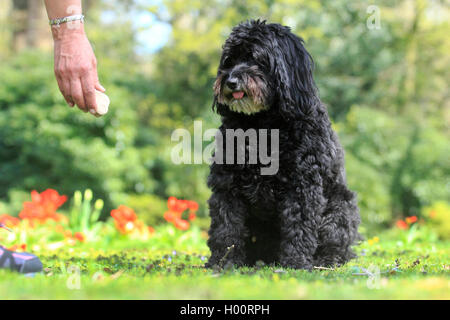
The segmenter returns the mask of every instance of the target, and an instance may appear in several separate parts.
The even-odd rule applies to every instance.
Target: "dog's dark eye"
[[[223,67],[228,68],[232,66],[232,62],[230,58],[228,57],[226,57],[223,61]]]

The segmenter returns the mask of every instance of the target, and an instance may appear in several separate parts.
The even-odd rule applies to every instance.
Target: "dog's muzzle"
[[[231,77],[225,81],[223,88],[222,94],[222,98],[220,102],[226,104],[232,111],[249,115],[254,114],[263,110],[267,110],[267,107],[259,103],[255,102],[249,91],[241,80],[235,77]]]

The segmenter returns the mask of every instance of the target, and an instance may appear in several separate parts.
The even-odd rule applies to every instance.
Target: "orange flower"
[[[431,210],[429,214],[430,218],[434,219],[432,218],[436,217],[437,213],[437,211],[435,210]]]
[[[11,215],[6,214],[2,214],[1,216],[0,214],[0,225],[2,224],[10,228],[18,226],[20,224],[20,220],[18,218],[10,216]]]
[[[197,202],[189,200],[185,200],[187,201],[188,208],[192,211],[197,211],[199,208],[199,206]]]
[[[79,232],[77,232],[74,234],[74,238],[79,241],[83,243],[84,242],[86,241],[86,237],[83,233]]]
[[[189,229],[190,225],[188,221],[181,219],[176,219],[174,222],[174,226],[179,229],[184,231],[185,230]]]
[[[156,231],[151,227],[146,225],[143,221],[139,220],[134,210],[125,206],[121,205],[116,209],[111,211],[111,216],[113,217],[115,225],[119,232],[123,234],[131,234],[139,237],[142,239],[147,239]]]
[[[61,221],[66,218],[56,212],[58,208],[64,204],[67,200],[67,196],[60,196],[56,190],[48,189],[40,194],[38,192],[33,190],[31,193],[32,202],[24,202],[23,206],[23,210],[20,212],[19,216],[21,219],[28,220],[33,224],[35,221],[39,223],[44,223],[50,220],[57,221]]]
[[[188,219],[192,221],[196,218],[196,211],[198,210],[199,206],[197,202],[190,200],[182,200],[175,197],[169,197],[167,205],[169,210],[164,213],[164,219],[169,222],[174,224],[175,227],[181,230],[187,230],[191,224],[186,220],[182,219],[182,213],[189,209],[189,214]]]
[[[69,230],[63,230],[62,232],[69,245],[76,245],[76,243],[77,241],[82,242],[82,243],[86,241],[86,236],[81,232],[75,232],[73,235],[72,232]]]
[[[406,223],[411,224],[417,222],[418,218],[415,216],[411,216],[406,218],[405,219]]]
[[[70,230],[66,230],[62,232],[65,237],[66,238],[67,238],[71,239],[72,237],[72,232]]]
[[[125,206],[122,205],[118,207],[118,209],[111,210],[111,215],[113,218],[117,229],[123,234],[125,234],[129,233],[133,231],[135,227],[135,223],[137,220],[137,216],[134,211],[134,210]]]
[[[137,216],[133,209],[127,207],[123,205],[122,205],[118,207],[118,208],[111,211],[111,215],[115,220],[120,221],[135,221],[137,220]]]
[[[164,216],[163,216],[166,221],[170,222],[174,222],[176,220],[174,219],[180,218],[177,213],[170,211],[168,211],[164,213]]]
[[[396,226],[401,229],[405,229],[404,230],[408,229],[408,225],[405,221],[401,220],[399,220],[396,222]]]
[[[22,252],[26,251],[27,245],[25,244],[21,244],[19,245],[14,245],[9,248],[8,249],[8,250],[13,251],[22,251]]]
[[[180,200],[174,197],[169,197],[168,202],[168,209],[171,211],[181,213],[188,209],[188,203],[185,201],[184,200]]]
[[[52,205],[55,206],[55,210],[64,204],[67,200],[67,196],[60,196],[58,192],[56,190],[52,189],[48,189],[46,190],[40,194],[38,192],[34,191],[31,192],[33,202],[40,202],[48,205]]]
[[[111,215],[113,218],[117,229],[123,234],[128,234],[136,232],[143,234],[147,231],[146,226],[143,221],[138,220],[137,216],[133,209],[129,208],[125,206],[121,205],[119,208],[111,211]]]

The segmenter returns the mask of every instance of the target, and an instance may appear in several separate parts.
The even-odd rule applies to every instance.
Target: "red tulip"
[[[168,200],[167,205],[169,210],[164,213],[164,219],[170,223],[173,223],[175,227],[181,230],[186,230],[190,228],[190,223],[186,220],[182,219],[182,215],[185,211],[189,209],[189,214],[188,219],[192,221],[196,218],[196,211],[200,208],[197,202],[190,200],[182,200],[172,196]]]
[[[188,221],[181,219],[176,219],[174,222],[174,226],[179,229],[181,230],[185,230],[189,229],[190,225]]]
[[[45,192],[39,193],[33,190],[31,193],[32,202],[24,202],[23,206],[23,210],[20,212],[19,216],[21,219],[28,220],[33,224],[34,222],[43,223],[49,220],[58,221],[64,220],[65,217],[57,213],[57,209],[61,206],[67,201],[67,197],[63,195],[62,196],[55,190],[51,189],[47,189]]]
[[[0,225],[2,224],[9,228],[14,227],[19,225],[20,221],[18,218],[10,216],[11,215],[6,214],[2,214],[1,216],[0,214]]]
[[[401,220],[398,220],[396,224],[397,227],[401,229],[405,229],[404,230],[408,229],[408,225],[405,221]]]
[[[86,241],[86,237],[83,233],[79,232],[77,232],[74,234],[74,238],[81,242],[85,242]]]
[[[418,218],[415,216],[412,216],[405,218],[405,221],[409,224],[411,224],[417,222]]]
[[[125,206],[122,205],[118,207],[118,208],[111,211],[111,215],[113,218],[117,229],[123,234],[129,233],[132,232],[135,227],[135,223],[137,220],[137,216],[134,211],[134,210]]]

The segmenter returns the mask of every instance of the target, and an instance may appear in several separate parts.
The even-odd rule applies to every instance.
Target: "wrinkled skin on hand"
[[[95,94],[96,89],[102,92],[106,91],[99,82],[97,70],[97,61],[89,41],[84,32],[82,25],[75,27],[73,25],[64,24],[52,27],[52,32],[54,40],[54,69],[59,88],[67,103],[72,107],[76,104],[78,108],[86,112],[91,112],[93,115],[98,116]]]

